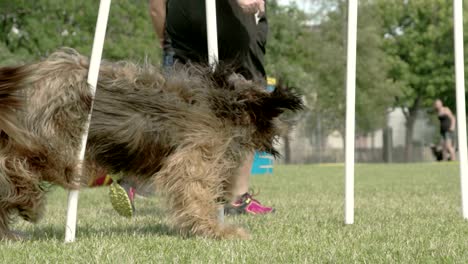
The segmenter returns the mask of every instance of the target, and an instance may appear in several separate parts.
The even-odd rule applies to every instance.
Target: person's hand
[[[450,127],[449,131],[452,132],[454,132],[455,128],[456,127]]]
[[[265,11],[265,4],[264,0],[237,0],[237,1],[239,5],[245,13],[252,14],[257,14],[255,13],[263,14]]]

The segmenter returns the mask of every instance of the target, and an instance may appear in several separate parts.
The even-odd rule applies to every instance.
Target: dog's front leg
[[[217,218],[217,210],[220,205],[218,202],[223,195],[222,176],[223,169],[219,164],[218,160],[208,157],[206,149],[189,148],[179,150],[174,153],[166,160],[164,168],[159,172],[156,178],[156,184],[161,187],[167,196],[170,213],[170,221],[173,226],[183,234],[191,234],[214,238],[248,238],[248,234],[244,229],[232,226],[225,225],[219,222]]]

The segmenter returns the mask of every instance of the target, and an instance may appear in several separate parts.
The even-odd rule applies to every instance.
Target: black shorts
[[[235,0],[225,0],[221,1],[216,1],[217,3],[219,60],[230,66],[239,74],[243,75],[246,79],[264,82],[266,73],[263,63],[264,51],[264,47],[268,30],[265,18],[261,24],[256,23],[255,16],[244,13]],[[165,31],[165,36],[171,43],[165,43],[165,49],[171,49],[173,52],[173,59],[183,64],[188,62],[199,63],[208,63],[205,0],[170,0],[167,4],[167,9]],[[167,58],[166,64],[170,63],[171,58]]]

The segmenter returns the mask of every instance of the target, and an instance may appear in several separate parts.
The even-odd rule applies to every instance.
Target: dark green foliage
[[[19,0],[17,1],[1,1],[0,6],[0,64],[4,65],[16,61],[30,61],[46,56],[60,47],[65,46],[73,47],[83,54],[90,54],[91,50],[99,5],[99,1],[77,1],[41,0],[35,1]],[[141,60],[148,56],[153,62],[159,62],[160,48],[150,21],[147,0],[114,0],[112,3],[104,51],[104,57],[110,59],[122,59]]]
[[[408,161],[411,156],[412,148],[413,128],[418,112],[423,109],[431,108],[435,99],[439,98],[455,112],[454,48],[453,27],[453,7],[451,1],[441,0],[414,0],[410,1],[398,0],[379,0],[376,5],[376,11],[383,20],[382,28],[385,39],[384,51],[390,58],[391,67],[387,74],[390,78],[401,83],[402,95],[397,97],[396,105],[404,110],[406,121],[406,155]]]

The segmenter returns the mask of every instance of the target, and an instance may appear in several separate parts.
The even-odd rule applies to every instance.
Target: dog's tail
[[[28,143],[27,134],[18,118],[18,112],[22,110],[25,104],[25,99],[22,94],[22,90],[25,85],[25,81],[30,70],[29,70],[28,66],[19,66],[15,67],[4,67],[0,68],[0,136],[4,137],[5,135],[16,140],[17,142]]]

